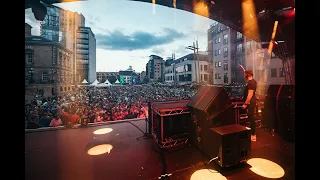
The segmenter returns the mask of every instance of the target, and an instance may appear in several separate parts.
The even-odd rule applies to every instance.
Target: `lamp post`
[[[34,83],[34,72],[33,68],[30,68],[30,72],[29,70],[30,74],[30,81],[28,82],[33,83]]]
[[[193,50],[194,52],[195,68],[196,81],[198,84],[198,78],[199,80],[198,75],[198,65],[199,67],[198,60],[198,48],[199,50],[198,46],[198,42],[197,41],[195,45],[195,42],[193,42],[193,46],[187,46],[186,49]]]

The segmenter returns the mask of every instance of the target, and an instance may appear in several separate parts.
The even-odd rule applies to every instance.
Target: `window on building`
[[[218,55],[222,54],[221,53],[221,50],[219,48],[218,50]]]
[[[279,77],[284,77],[285,75],[285,73],[284,68],[279,68]]]
[[[48,81],[48,73],[47,72],[43,72],[42,75],[42,81]]]
[[[217,56],[217,50],[215,50],[215,56]]]
[[[246,45],[247,50],[251,50],[251,49],[252,45],[251,47],[252,41],[248,41],[247,40]]]
[[[223,51],[224,53],[224,57],[227,57],[228,55],[228,47],[224,47]]]
[[[207,71],[208,70],[208,66],[206,65],[204,65],[204,71]]]
[[[228,44],[228,34],[224,34],[226,35],[223,35],[223,44]]]
[[[218,79],[221,79],[221,75],[222,74],[218,73]]]
[[[215,79],[217,79],[217,74],[215,74]]]
[[[208,74],[204,74],[204,81],[208,81]]]
[[[218,67],[221,67],[221,61],[218,61]]]
[[[242,44],[243,43],[239,44],[236,46],[236,49],[237,53],[242,53]]]
[[[227,84],[228,82],[228,73],[224,73],[224,83]]]
[[[241,39],[243,37],[242,33],[238,32],[236,34],[236,38],[239,39]]]
[[[272,69],[271,70],[271,77],[273,78],[277,77],[277,70],[278,69],[274,68]]]
[[[26,53],[26,63],[29,64],[33,64],[33,53]]]
[[[217,62],[215,62],[215,67],[217,67]]]
[[[220,37],[218,37],[218,43],[222,42],[221,41]]]
[[[227,71],[228,69],[228,63],[226,62],[224,62],[224,70]]]
[[[200,65],[200,68],[202,72],[203,70],[203,65]]]
[[[215,44],[217,44],[217,37],[215,40]]]

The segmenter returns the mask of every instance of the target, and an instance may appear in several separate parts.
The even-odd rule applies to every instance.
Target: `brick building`
[[[71,77],[72,71],[71,60],[72,52],[59,44],[60,43],[53,42],[45,38],[38,36],[29,36],[25,38],[25,95],[26,99],[30,99],[34,98],[37,93],[40,96],[46,97],[54,95],[58,95],[62,93],[68,92],[72,90],[72,81]]]

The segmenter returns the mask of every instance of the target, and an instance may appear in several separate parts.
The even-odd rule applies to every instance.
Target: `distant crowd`
[[[184,100],[189,99],[194,95],[195,91],[188,87],[172,87],[162,86],[140,85],[128,85],[126,86],[115,86],[108,88],[86,87],[78,88],[74,91],[60,96],[44,98],[35,98],[34,100],[25,102],[25,120],[27,129],[34,129],[42,127],[47,127],[66,126],[71,127],[77,124],[102,122],[138,118],[146,118],[148,115],[148,102],[151,101]]]

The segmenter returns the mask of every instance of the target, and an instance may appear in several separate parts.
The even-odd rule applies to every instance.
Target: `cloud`
[[[100,48],[108,50],[122,50],[129,51],[146,49],[161,45],[168,44],[178,39],[180,39],[186,36],[186,35],[173,29],[167,28],[164,29],[164,34],[158,35],[151,33],[139,31],[137,31],[129,35],[122,32],[118,30],[112,31],[107,34],[97,34],[96,36],[97,42],[97,46]]]
[[[32,26],[31,32],[33,36],[34,34],[35,36],[40,35],[40,21],[36,20],[32,11],[30,7],[29,9],[26,9],[25,12],[25,23],[27,23]]]

